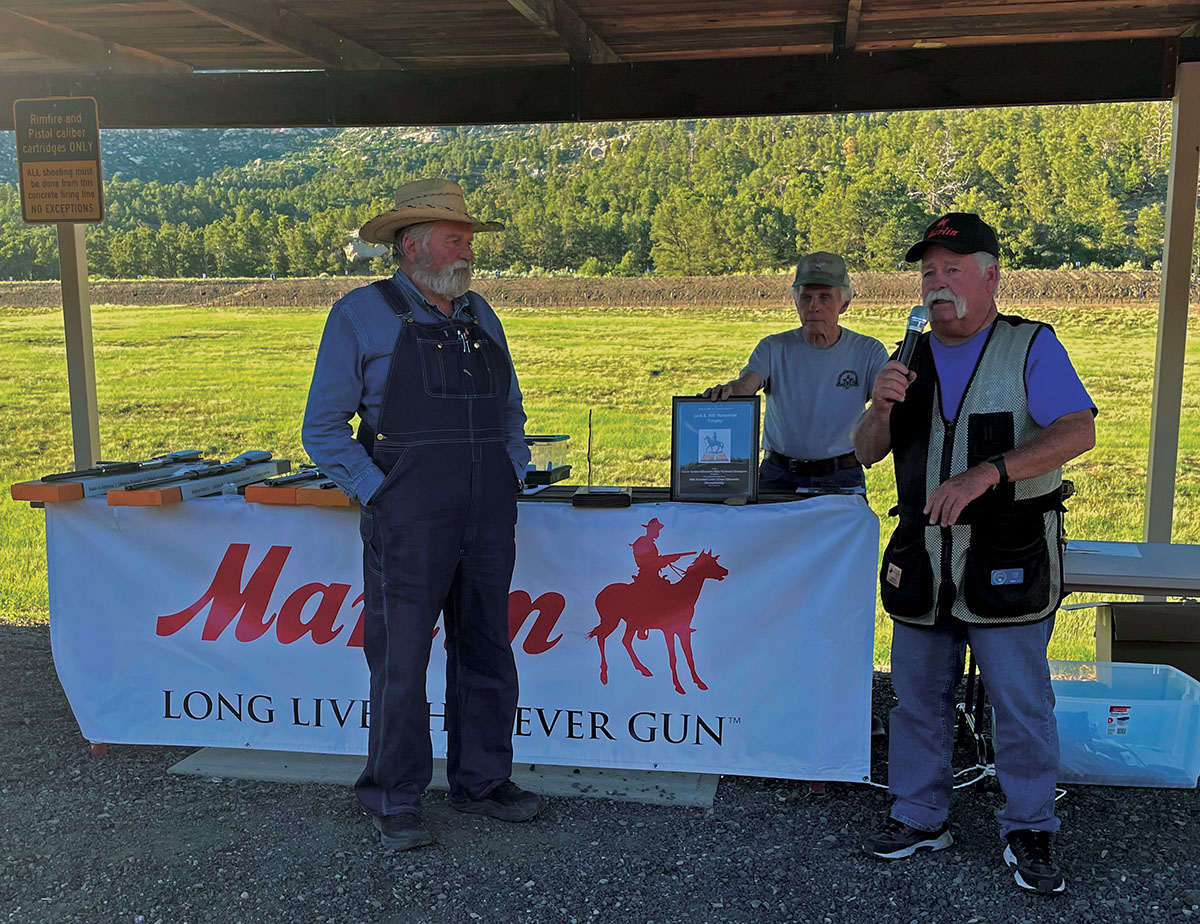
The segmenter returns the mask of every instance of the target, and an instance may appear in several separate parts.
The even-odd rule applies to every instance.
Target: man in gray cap
[[[391,278],[353,290],[332,306],[318,352],[303,425],[303,444],[311,457],[345,492],[360,501],[360,530],[364,545],[364,651],[370,671],[370,721],[367,763],[355,789],[387,848],[408,849],[433,841],[419,817],[422,793],[431,780],[432,762],[426,675],[435,622],[443,614],[447,655],[445,710],[450,807],[513,822],[531,819],[539,809],[538,797],[512,784],[512,731],[517,701],[517,673],[508,635],[508,595],[515,555],[516,499],[530,455],[525,443],[522,397],[499,319],[482,297],[470,290],[473,234],[503,228],[470,216],[459,185],[443,180],[420,180],[397,188],[396,207],[368,221],[359,232],[364,241],[391,244],[399,267]],[[349,421],[359,416],[357,436],[352,435]]]
[[[875,377],[889,359],[883,343],[840,326],[840,317],[847,309],[854,294],[843,258],[833,253],[815,252],[800,258],[791,290],[801,327],[768,336],[758,343],[738,378],[707,389],[701,394],[715,401],[765,390],[766,406],[762,443],[765,455],[760,467],[760,486],[766,490],[791,491],[865,490],[864,469],[854,453],[851,431],[870,397]]]

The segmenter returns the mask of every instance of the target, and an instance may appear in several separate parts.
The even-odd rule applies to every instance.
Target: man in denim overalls
[[[395,208],[370,220],[359,230],[362,241],[390,244],[399,268],[391,278],[354,290],[335,303],[327,320],[315,366],[303,428],[303,443],[313,461],[360,504],[360,530],[364,546],[364,650],[370,670],[370,722],[367,764],[355,787],[386,847],[404,850],[433,842],[419,816],[421,796],[433,774],[426,675],[435,621],[444,614],[447,667],[445,714],[450,805],[458,810],[511,821],[529,820],[539,811],[538,797],[511,783],[512,731],[518,692],[516,669],[508,635],[507,602],[515,556],[516,499],[530,455],[525,443],[522,398],[499,319],[470,285],[473,233],[503,228],[468,215],[461,188],[444,180],[421,180],[397,188]],[[348,422],[357,414],[361,420],[355,437]]]

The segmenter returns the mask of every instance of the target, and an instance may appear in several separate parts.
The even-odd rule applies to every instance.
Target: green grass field
[[[225,458],[247,449],[269,449],[282,459],[304,460],[299,430],[311,367],[327,308],[221,308],[100,306],[93,313],[102,452],[107,459],[140,458],[168,450],[200,449]],[[692,393],[736,375],[759,337],[795,325],[795,313],[782,306],[773,310],[695,309],[533,309],[504,311],[503,317],[526,399],[530,432],[571,433],[575,474],[584,477],[587,411],[594,410],[593,473],[598,484],[664,485],[668,480],[671,395]],[[1148,446],[1156,313],[1145,308],[1070,309],[1041,305],[1005,308],[1054,323],[1100,410],[1097,449],[1066,470],[1079,491],[1068,512],[1068,533],[1077,539],[1140,539]],[[57,309],[0,309],[0,484],[0,623],[37,623],[48,619],[42,512],[9,498],[8,484],[71,468],[70,426],[61,315]],[[1200,322],[1190,322],[1173,540],[1200,544]],[[1093,658],[1092,613],[1088,610],[1061,614],[1050,653],[1061,658]],[[851,307],[846,324],[890,344],[901,333],[907,308]],[[882,517],[895,500],[890,459],[867,473],[871,505]],[[891,624],[879,613],[875,661],[886,664]]]

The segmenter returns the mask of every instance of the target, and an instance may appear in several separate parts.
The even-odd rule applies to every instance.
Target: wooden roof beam
[[[181,6],[236,31],[267,43],[283,47],[335,69],[367,71],[401,69],[400,63],[324,28],[303,17],[282,8],[273,0],[174,0]]]
[[[844,31],[844,46],[846,50],[853,50],[856,45],[861,15],[862,0],[848,0]]]
[[[574,61],[593,64],[616,63],[622,59],[562,0],[508,0],[510,5],[543,31],[558,38]]]
[[[1200,60],[1200,40],[1159,38],[1015,46],[980,47],[667,62],[639,62],[583,67],[560,65],[525,68],[453,68],[380,72],[312,71],[161,75],[152,80],[135,74],[0,76],[0,97],[93,96],[98,99],[102,128],[453,125],[743,116],[835,112],[853,112],[1170,99],[1178,60]],[[12,110],[0,107],[0,131],[12,129]],[[369,81],[373,92],[363,94],[364,81]]]
[[[91,35],[0,8],[0,48],[11,48],[33,55],[63,62],[92,73],[161,73],[168,72],[190,73],[193,69],[188,64],[123,44],[108,42]]]

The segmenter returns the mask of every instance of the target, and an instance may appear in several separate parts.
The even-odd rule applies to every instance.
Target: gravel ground
[[[513,825],[455,813],[439,791],[428,795],[424,815],[438,842],[432,847],[401,854],[385,852],[348,788],[231,781],[168,774],[188,749],[113,745],[104,759],[90,758],[54,673],[47,628],[0,627],[0,717],[3,770],[0,792],[0,921],[148,924],[287,922],[418,924],[636,922],[640,924],[731,924],[735,922],[901,922],[1159,922],[1200,917],[1199,802],[1196,791],[1073,787],[1059,803],[1064,826],[1058,842],[1070,881],[1066,894],[1048,899],[1019,892],[1002,864],[994,821],[999,795],[974,788],[956,794],[954,848],[889,864],[859,855],[858,841],[886,812],[885,792],[863,786],[829,783],[825,796],[811,794],[808,785],[787,780],[723,777],[712,809],[649,806],[588,799],[546,799],[543,814],[529,824]],[[876,676],[876,708],[882,716],[892,702],[888,676]],[[886,748],[876,744],[875,779],[885,778]]]

